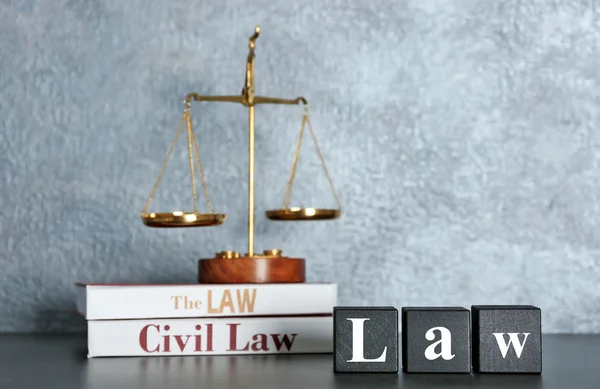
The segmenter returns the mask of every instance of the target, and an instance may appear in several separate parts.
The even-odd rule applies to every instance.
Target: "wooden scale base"
[[[280,250],[265,250],[263,255],[241,256],[238,252],[230,251],[224,251],[217,254],[215,258],[201,259],[198,262],[198,282],[202,284],[260,283],[300,283],[305,282],[305,259],[299,258],[282,257]]]

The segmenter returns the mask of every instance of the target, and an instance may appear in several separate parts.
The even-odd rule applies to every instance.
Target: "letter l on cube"
[[[399,337],[398,310],[394,307],[334,307],[333,313],[334,319],[334,373],[397,373],[399,368]]]

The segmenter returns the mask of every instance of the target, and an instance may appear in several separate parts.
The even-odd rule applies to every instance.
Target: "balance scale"
[[[239,251],[225,250],[215,254],[214,258],[198,259],[198,282],[203,284],[260,283],[298,283],[305,282],[305,259],[285,257],[280,249],[270,249],[256,254],[254,246],[254,175],[255,106],[259,104],[303,105],[303,116],[300,133],[289,178],[284,196],[282,209],[266,210],[266,218],[275,221],[300,221],[331,220],[339,218],[342,214],[342,208],[331,178],[320,150],[310,121],[307,100],[303,97],[287,99],[259,96],[255,95],[254,78],[255,45],[260,33],[260,26],[257,26],[253,35],[249,37],[249,53],[247,58],[245,82],[241,95],[217,96],[202,96],[195,93],[188,94],[184,100],[183,116],[162,168],[141,215],[142,222],[148,227],[161,228],[177,228],[218,226],[225,222],[226,214],[215,213],[210,201],[190,115],[192,101],[238,103],[248,108],[249,151],[248,168],[248,241],[247,252],[243,256]],[[304,132],[307,125],[338,207],[333,209],[319,208],[306,208],[290,206],[291,193]],[[187,131],[187,142],[193,201],[193,211],[148,212],[151,201],[160,182],[170,157],[184,125]],[[195,164],[197,165],[206,201],[208,213],[198,212],[195,175]]]

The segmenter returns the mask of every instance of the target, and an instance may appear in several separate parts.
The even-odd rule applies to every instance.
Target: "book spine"
[[[275,354],[331,353],[333,349],[333,317],[260,318],[173,319],[141,320],[88,321],[88,357],[165,356],[210,355]]]
[[[246,316],[331,314],[337,302],[337,288],[335,284],[310,284],[276,285],[233,286],[229,285],[201,285],[130,287],[90,286],[79,288],[78,292],[85,294],[85,298],[78,298],[78,310],[89,320],[136,319],[157,318],[228,317]]]

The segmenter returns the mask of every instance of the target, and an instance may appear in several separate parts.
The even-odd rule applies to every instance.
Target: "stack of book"
[[[87,319],[88,357],[214,355],[239,354],[270,354],[333,353],[333,308],[337,302],[337,284],[331,283],[203,285],[199,284],[175,285],[121,285],[76,283],[76,304],[78,312]]]

